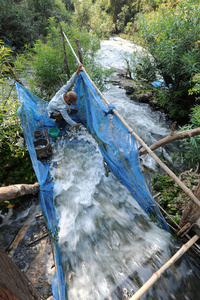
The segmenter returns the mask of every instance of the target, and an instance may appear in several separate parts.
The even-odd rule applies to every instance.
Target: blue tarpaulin
[[[154,217],[157,221],[164,229],[168,230],[168,227],[157,206],[156,202],[151,195],[140,169],[139,158],[137,143],[135,139],[116,116],[112,113],[113,105],[107,107],[101,99],[92,85],[82,71],[76,81],[75,90],[78,96],[78,117],[84,125],[96,140],[106,162],[109,167],[122,183],[129,189],[133,196],[150,217]],[[54,299],[66,299],[65,290],[65,285],[60,252],[58,241],[58,223],[53,202],[53,193],[54,183],[49,177],[49,164],[41,161],[37,159],[34,143],[35,139],[33,133],[36,130],[41,130],[55,126],[55,123],[48,117],[47,110],[48,103],[35,95],[26,88],[18,83],[16,83],[18,95],[21,106],[17,112],[22,124],[24,136],[31,159],[33,167],[40,185],[40,205],[46,220],[46,223],[52,237],[54,244],[56,271],[52,287]]]

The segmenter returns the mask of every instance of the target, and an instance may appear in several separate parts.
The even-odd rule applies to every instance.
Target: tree
[[[29,83],[35,91],[35,89],[40,90],[40,96],[49,99],[54,94],[56,90],[66,82],[66,71],[64,63],[64,55],[61,35],[60,34],[60,27],[54,18],[49,18],[49,25],[47,28],[48,33],[45,41],[38,39],[33,48],[31,54],[29,50],[27,54],[18,56],[18,64],[23,66],[21,60],[27,63],[29,60],[29,66],[33,71],[33,77]],[[61,25],[72,46],[76,51],[75,39],[79,39],[82,51],[83,61],[84,65],[89,71],[91,76],[95,78],[95,82],[101,89],[103,86],[103,82],[107,74],[103,69],[95,60],[95,52],[100,48],[100,43],[97,36],[88,32],[85,28],[73,27],[75,26],[70,27],[67,23],[62,22]],[[66,43],[67,60],[71,74],[77,69],[77,62],[68,44]]]
[[[90,18],[92,14],[92,7],[93,5],[92,0],[85,0],[81,1],[77,0],[73,0],[74,7],[75,9],[74,17],[75,25],[76,23],[78,27],[82,28],[83,26],[89,30],[90,28]]]
[[[10,47],[14,50],[18,50],[22,48],[26,43],[29,44],[36,38],[36,30],[34,22],[34,16],[32,11],[27,8],[28,7],[21,4],[23,3],[16,3],[12,0],[6,1],[8,0],[1,0],[0,19],[0,38]]]
[[[48,24],[48,18],[54,16],[57,21],[68,20],[68,15],[63,2],[62,4],[62,0],[23,0],[19,1],[9,0],[1,0],[0,19],[0,38],[10,47],[14,50],[18,52],[22,52],[24,50],[24,46],[27,45],[32,46],[35,40],[39,38],[41,35],[46,36],[46,28]]]
[[[169,88],[167,92],[167,97],[163,104],[167,107],[173,117],[177,116],[182,117],[186,117],[190,108],[194,103],[195,99],[192,95],[188,95],[188,90],[193,86],[192,79],[195,74],[200,72],[200,50],[199,37],[200,25],[199,18],[200,10],[199,1],[195,0],[184,0],[179,2],[175,8],[172,7],[167,4],[162,4],[157,11],[147,14],[139,14],[137,20],[139,34],[142,44],[146,48],[153,58],[155,71],[164,78],[166,84]]]

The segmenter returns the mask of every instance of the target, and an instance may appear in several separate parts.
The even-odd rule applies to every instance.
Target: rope
[[[181,188],[200,208],[200,202],[198,198],[194,195],[190,189],[186,187],[184,183],[164,164],[158,157],[146,144],[134,131],[121,116],[116,110],[114,107],[112,111],[115,114],[122,123],[135,138],[140,144],[150,155],[163,169]],[[82,68],[83,72],[85,73],[88,79],[91,83],[99,95],[105,102],[109,107],[110,104],[91,79],[84,68],[83,66]],[[78,63],[80,63],[80,62],[69,41],[64,32],[63,33],[63,34],[69,45]]]
[[[16,188],[17,188],[18,191],[17,192],[16,196],[17,198],[20,194],[20,189],[18,185],[12,185]],[[21,185],[20,184],[20,186],[21,186]]]
[[[106,113],[105,111],[105,115],[112,114],[113,116],[113,109],[115,109],[115,106],[111,104],[109,106],[108,104],[108,109],[109,109]]]

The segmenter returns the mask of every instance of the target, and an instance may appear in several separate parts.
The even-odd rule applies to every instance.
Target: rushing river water
[[[50,165],[50,172],[55,181],[54,192],[54,199],[56,210],[59,220],[59,242],[61,250],[68,300],[96,300],[127,299],[163,265],[180,247],[181,243],[151,221],[128,191],[111,172],[106,169],[102,155],[96,143],[90,134],[82,127],[79,131],[71,130],[66,133],[69,142],[65,143],[65,135],[57,139],[57,143],[53,143],[53,155]],[[117,110],[143,140],[149,145],[158,139],[165,136],[169,133],[171,125],[166,122],[165,115],[157,111],[153,111],[147,104],[139,104],[129,99],[124,90],[116,86],[109,84],[108,89],[104,94],[110,103],[114,104]],[[154,286],[140,299],[198,300],[200,291],[199,278],[200,280],[199,259],[191,252],[182,258],[164,274]],[[122,58],[124,52],[140,51],[140,47],[135,47],[132,43],[116,37],[101,43],[100,55],[102,64],[106,66],[124,69],[126,66]],[[13,217],[7,215],[1,225],[1,233],[0,238],[9,237],[8,230],[3,232],[6,221],[13,223]],[[152,169],[156,169],[156,164],[147,154],[142,162]],[[38,287],[41,291],[43,284],[41,275]],[[31,267],[25,265],[20,268],[25,270]],[[38,275],[38,271],[34,269],[35,279]],[[48,279],[52,281],[52,274],[47,275]],[[29,214],[30,208],[27,208],[25,215]],[[165,157],[169,156],[166,150],[164,150]],[[24,254],[23,265],[26,256]],[[39,252],[38,248],[34,250]]]
[[[171,235],[154,224],[148,217],[128,191],[116,178],[111,172],[107,173],[102,156],[96,143],[92,136],[82,127],[78,132],[72,129],[66,134],[69,141],[66,145],[62,136],[54,146],[54,153],[51,163],[51,176],[55,179],[54,194],[54,199],[59,222],[59,242],[61,250],[67,291],[69,300],[127,299],[159,268],[165,263],[180,246],[179,242],[174,239]],[[149,144],[156,140],[155,135],[164,136],[169,132],[169,126],[165,121],[165,115],[155,112],[147,105],[135,103],[128,98],[123,89],[116,86],[110,86],[108,91],[104,94],[110,103],[114,104],[118,111],[141,137]],[[141,299],[198,299],[199,290],[199,278],[198,261],[187,254],[174,265]],[[101,45],[101,61],[105,66],[124,67],[120,57],[123,51],[132,51],[132,43],[115,38],[108,41],[103,41]],[[151,158],[143,161],[152,168],[156,167]]]

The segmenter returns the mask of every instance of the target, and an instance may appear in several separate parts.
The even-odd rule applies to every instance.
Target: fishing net
[[[76,82],[75,91],[78,95],[78,104],[79,116],[83,123],[96,140],[105,160],[109,167],[122,183],[129,189],[133,196],[150,217],[158,220],[162,227],[168,230],[168,227],[159,210],[156,202],[151,195],[140,168],[138,149],[138,143],[128,130],[122,123],[117,116],[113,114],[113,105],[106,106],[100,98],[95,89],[85,75],[81,73]]]
[[[113,113],[113,105],[106,106],[97,93],[85,74],[82,71],[78,78],[74,89],[78,96],[78,116],[73,117],[76,122],[78,117],[97,142],[102,153],[106,163],[120,181],[128,188],[132,195],[151,218],[153,218],[159,225],[168,230],[167,225],[160,212],[146,184],[140,169],[138,150],[138,146],[135,139],[117,117]],[[38,160],[34,144],[34,131],[47,129],[55,126],[55,121],[49,118],[47,112],[47,108],[48,102],[41,99],[32,93],[26,88],[18,83],[16,83],[18,98],[21,105],[17,113],[21,120],[24,136],[36,176],[40,185],[40,205],[46,219],[46,223],[52,237],[54,248],[54,254],[56,270],[52,287],[53,293],[55,299],[65,299],[65,286],[60,251],[58,243],[58,222],[55,211],[53,200],[53,194],[54,184],[49,175],[49,163],[47,162]],[[53,139],[49,136],[51,143]]]

